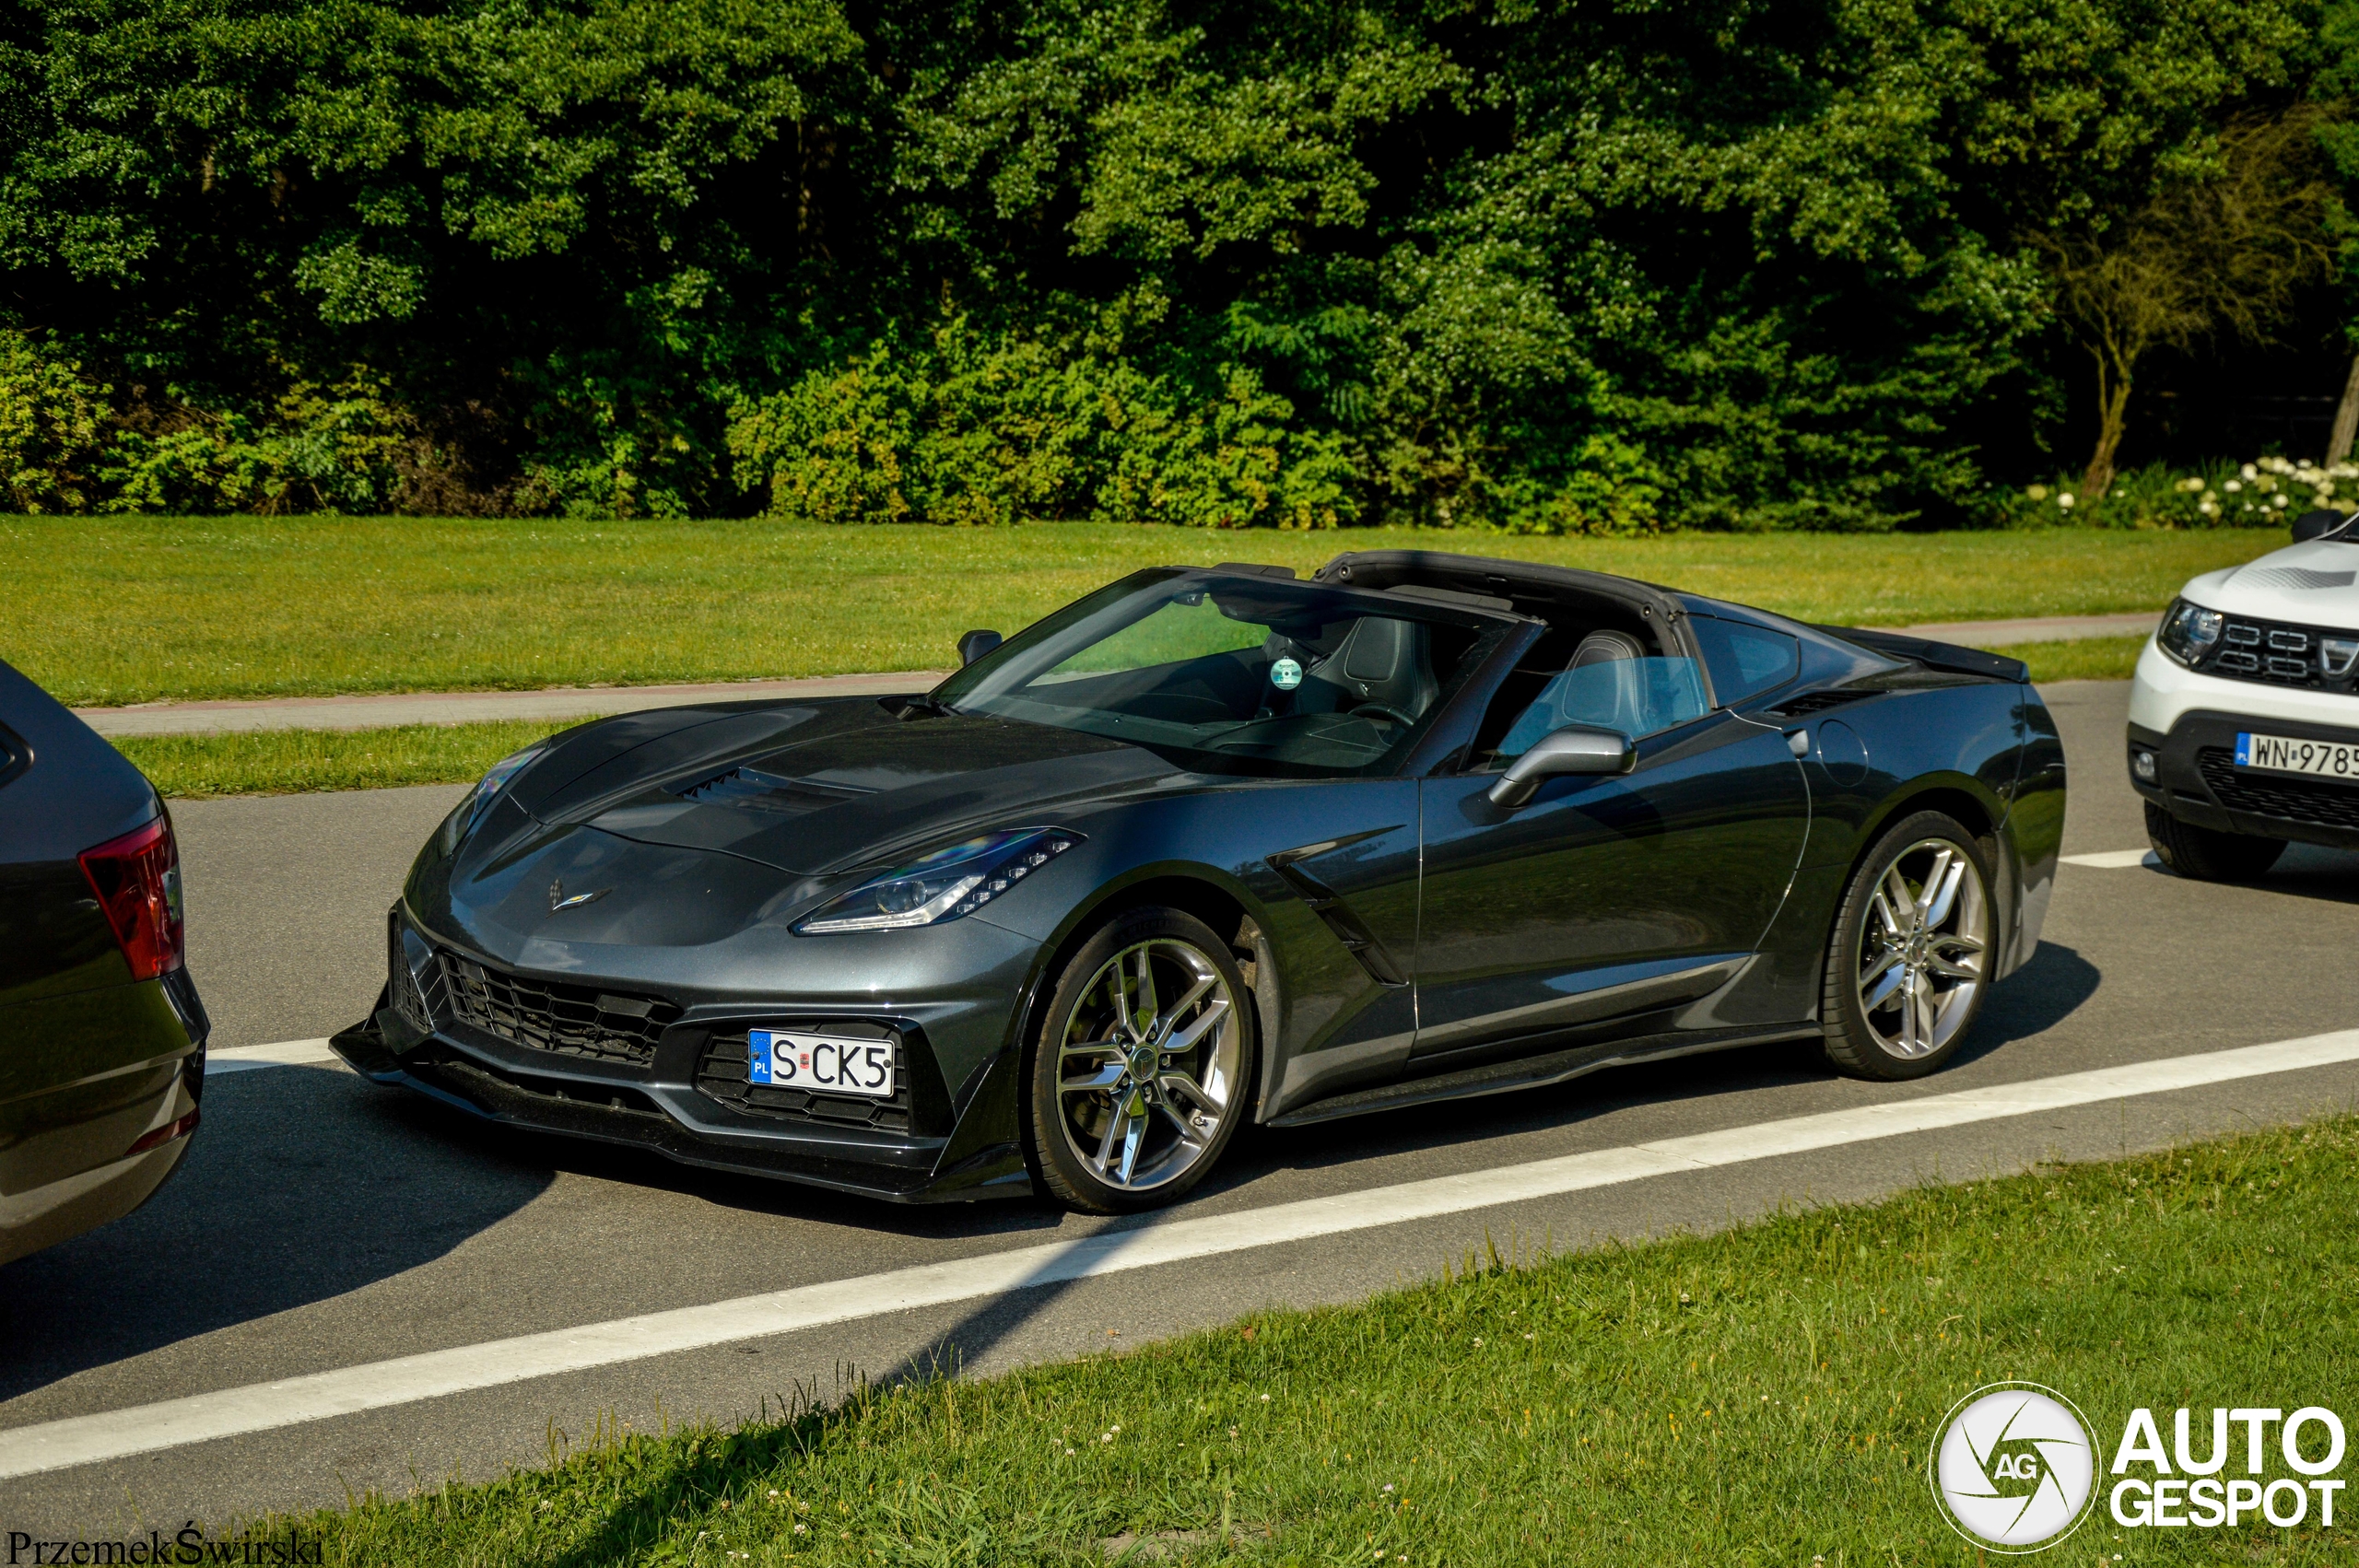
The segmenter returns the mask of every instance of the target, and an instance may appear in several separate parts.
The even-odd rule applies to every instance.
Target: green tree
[[[2290,312],[2302,287],[2325,275],[2333,260],[2327,222],[2336,202],[2317,139],[2318,111],[2304,104],[2274,119],[2245,121],[2225,128],[2207,162],[2176,177],[2142,206],[2099,228],[2095,223],[2066,238],[2040,237],[2055,283],[2058,308],[2095,362],[2098,429],[2081,490],[2094,500],[2110,489],[2138,365],[2155,347],[2190,348],[2216,335],[2263,343]]]

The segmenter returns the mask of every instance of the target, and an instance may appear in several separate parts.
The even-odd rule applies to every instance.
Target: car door
[[[1568,670],[1516,720],[1487,770],[1423,779],[1424,867],[1415,975],[1418,1059],[1542,1048],[1560,1031],[1661,1010],[1707,994],[1730,979],[1756,948],[1788,891],[1808,832],[1809,799],[1801,766],[1780,730],[1708,703],[1701,668],[1690,660],[1649,657],[1624,661],[1602,678]],[[1562,722],[1602,722],[1634,736],[1637,762],[1626,777],[1554,778],[1524,807],[1506,810],[1486,798],[1500,762]]]

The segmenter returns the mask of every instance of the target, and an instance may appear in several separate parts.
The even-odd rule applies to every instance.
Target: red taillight
[[[83,852],[78,858],[136,980],[153,979],[182,965],[182,913],[177,850],[167,815],[134,832]]]

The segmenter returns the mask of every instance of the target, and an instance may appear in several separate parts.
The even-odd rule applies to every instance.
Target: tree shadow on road
[[[649,1153],[517,1132],[324,1070],[289,1068],[225,1076],[207,1087],[206,1125],[182,1172],[138,1214],[0,1270],[0,1326],[12,1348],[0,1375],[0,1399],[184,1340],[326,1300],[436,1261],[527,1207],[569,1173],[788,1223],[921,1244],[874,1255],[873,1268],[942,1257],[927,1244],[1070,1242],[1156,1224],[1155,1217],[1104,1219],[1064,1214],[1040,1199],[912,1208],[676,1164]],[[1688,1106],[1709,1099],[1753,1098],[1745,1117],[1824,1108],[1830,1071],[1812,1042],[1612,1069],[1564,1084],[1283,1130],[1249,1129],[1181,1213],[1197,1216],[1365,1183],[1360,1166],[1397,1180],[1464,1165],[1453,1149],[1485,1144],[1484,1161],[1529,1157],[1500,1141],[1555,1133],[1622,1110],[1643,1113],[1642,1137],[1696,1121]],[[2046,942],[2025,967],[1995,989],[1958,1063],[1973,1062],[2049,1028],[2095,994],[2100,974],[2074,950]],[[940,1341],[940,1352],[971,1361],[988,1356],[1072,1288],[1052,1277],[978,1304]],[[395,1320],[377,1338],[280,1358],[261,1343],[225,1342],[241,1381],[425,1349]],[[915,1362],[886,1374],[888,1381],[930,1372]]]
[[[1300,1129],[1249,1129],[1188,1205],[1197,1214],[1238,1189],[1287,1171],[1320,1173],[1398,1156],[1434,1153],[1447,1158],[1451,1148],[1526,1133],[1544,1134],[1625,1109],[1653,1109],[1667,1123],[1696,1124],[1682,1104],[1762,1091],[1807,1091],[1835,1076],[1814,1041],[1764,1046],[1606,1070],[1564,1084],[1381,1113]],[[1955,1064],[1979,1059],[2061,1022],[2095,995],[2102,979],[2096,967],[2069,947],[2043,942],[2028,964],[1995,989]],[[882,1374],[883,1384],[936,1375],[944,1365],[981,1363],[1075,1287],[1060,1280],[1014,1290],[976,1303],[924,1352]],[[1117,1230],[1153,1225],[1154,1218],[1098,1223]],[[1400,1171],[1387,1179],[1414,1179],[1409,1171]],[[1864,1094],[1884,1086],[1854,1084]],[[1938,1074],[1927,1089],[1939,1093]],[[1783,1105],[1768,1114],[1791,1114]]]
[[[2094,998],[2102,984],[2101,971],[2073,948],[2042,941],[2028,962],[1991,989],[1981,1013],[1949,1064],[1953,1068],[1987,1058],[2008,1045],[2047,1032]]]
[[[332,1069],[290,1067],[218,1075],[205,1085],[204,1124],[181,1168],[144,1207],[127,1217],[0,1269],[0,1330],[10,1349],[0,1367],[0,1399],[183,1340],[346,1293],[439,1258],[529,1204],[550,1186],[552,1173],[494,1149],[420,1135],[415,1120],[426,1103],[356,1092],[356,1080]],[[308,1355],[277,1362],[252,1346],[222,1349],[238,1382],[315,1369]],[[427,1345],[359,1343],[340,1347],[330,1362],[363,1361]],[[147,1391],[142,1387],[100,1403],[135,1404]]]

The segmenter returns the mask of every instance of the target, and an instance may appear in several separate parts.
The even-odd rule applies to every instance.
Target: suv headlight
[[[989,833],[944,848],[872,879],[832,901],[792,928],[801,935],[919,927],[956,919],[982,907],[1081,840],[1082,836],[1058,829],[1036,828]]]
[[[542,742],[505,757],[491,767],[470,794],[446,820],[442,831],[444,854],[452,853],[509,783],[546,752],[549,743]]]
[[[2184,665],[2193,666],[2220,640],[2224,618],[2221,613],[2198,606],[2182,599],[2175,601],[2157,629],[2157,643],[2166,654]]]

